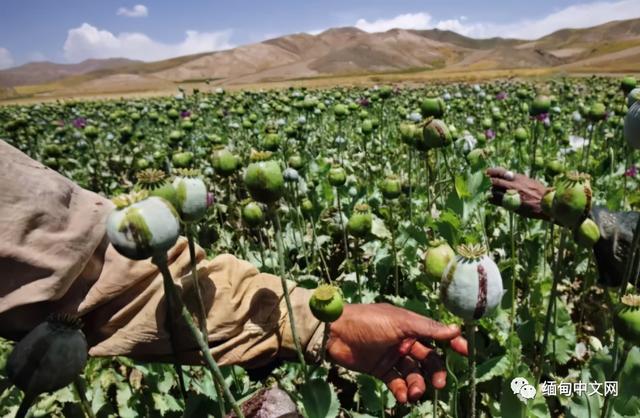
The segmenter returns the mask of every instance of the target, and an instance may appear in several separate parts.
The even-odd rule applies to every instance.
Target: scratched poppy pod
[[[174,172],[176,176],[172,184],[175,191],[176,198],[175,199],[176,203],[175,207],[180,215],[181,220],[186,223],[195,222],[203,218],[212,203],[212,196],[208,191],[199,171],[192,169],[178,169]]]
[[[118,252],[128,258],[136,260],[142,260],[157,254],[165,252],[173,246],[177,240],[180,231],[179,216],[172,205],[164,199],[156,196],[148,197],[148,192],[142,191],[127,195],[123,195],[113,199],[116,208],[107,219],[106,227],[107,235],[111,243]]]
[[[486,249],[480,245],[462,245],[457,248],[457,255],[448,264],[441,279],[440,291],[442,300],[446,308],[454,314],[466,320],[477,320],[491,313],[499,304],[504,293],[501,275],[496,263],[486,254]]]
[[[439,148],[448,145],[452,142],[452,135],[447,124],[442,121],[437,119],[433,119],[424,126],[421,140],[416,142],[416,148],[422,151],[426,151],[430,149]]]

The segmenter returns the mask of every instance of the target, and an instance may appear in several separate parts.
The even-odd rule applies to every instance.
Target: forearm
[[[222,364],[238,364],[248,367],[257,367],[268,363],[277,357],[294,358],[295,352],[280,279],[275,276],[258,272],[253,266],[230,255],[221,255],[210,261],[204,259],[204,252],[198,248],[198,276],[207,315],[208,339],[214,356]],[[109,249],[102,276],[81,307],[81,311],[94,334],[90,340],[95,342],[89,352],[95,356],[123,355],[144,359],[167,359],[171,352],[168,336],[163,327],[166,316],[166,307],[162,289],[162,279],[153,265],[147,261],[131,263],[120,260],[114,250]],[[170,269],[176,285],[180,286],[183,300],[193,312],[196,304],[192,277],[190,273],[190,260],[185,240],[181,239],[169,253]],[[288,283],[302,345],[311,349],[310,343],[319,326],[308,307],[309,291]],[[198,348],[185,327],[177,338],[180,362],[190,363],[199,361]],[[100,283],[113,283],[112,277],[125,273],[132,283],[119,289],[109,285],[106,290]],[[128,274],[122,271],[129,268]]]
[[[10,338],[20,338],[53,312],[62,312],[79,315],[84,321],[91,355],[123,355],[146,359],[168,357],[171,351],[165,324],[166,313],[162,280],[157,268],[149,261],[132,261],[121,256],[109,244],[105,234],[105,221],[113,206],[109,200],[81,188],[0,140],[0,335]],[[198,248],[199,275],[208,316],[209,341],[215,356],[224,364],[261,365],[276,357],[294,357],[293,344],[280,278],[259,272],[250,264],[225,254],[207,262],[202,250]],[[289,287],[296,317],[299,336],[304,347],[318,340],[319,322],[312,316],[308,307],[309,292],[290,283]],[[168,255],[172,275],[181,288],[187,306],[195,307],[187,240],[181,239]],[[197,347],[185,329],[180,337],[184,361],[197,361]]]

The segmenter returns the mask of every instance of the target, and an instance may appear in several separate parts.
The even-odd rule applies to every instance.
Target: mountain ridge
[[[80,91],[132,91],[166,87],[181,83],[210,81],[215,84],[224,85],[267,82],[319,77],[410,71],[428,71],[435,72],[548,68],[564,72],[588,69],[594,71],[628,71],[640,68],[640,18],[609,22],[589,28],[559,30],[534,40],[526,40],[497,37],[476,39],[448,30],[430,29],[425,30],[393,29],[383,32],[369,33],[354,27],[331,28],[317,34],[294,33],[226,50],[189,55],[153,62],[145,62],[119,58],[85,60],[79,64],[31,63],[0,71],[0,87],[20,91],[22,86],[55,83],[51,90]]]

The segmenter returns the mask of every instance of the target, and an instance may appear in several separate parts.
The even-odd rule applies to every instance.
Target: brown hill
[[[57,81],[53,88],[72,94],[85,90],[97,93],[104,84],[105,91],[142,91],[161,87],[168,88],[177,84],[209,80],[221,85],[281,81],[313,77],[411,71],[451,72],[486,70],[525,69],[556,69],[560,71],[638,71],[640,62],[640,19],[611,22],[587,29],[564,29],[533,41],[500,38],[474,39],[450,31],[438,30],[410,30],[394,29],[381,33],[368,33],[353,27],[330,29],[316,35],[301,33],[284,36],[228,50],[180,57],[156,62],[146,63],[121,59],[89,60],[79,64],[32,63],[0,72],[0,87],[13,87],[20,94],[20,86]],[[33,92],[35,86],[30,86],[24,89]]]
[[[28,63],[21,66],[3,70],[0,70],[0,86],[9,87],[42,83],[46,83],[59,80],[71,76],[85,74],[100,70],[106,70],[118,68],[128,65],[139,64],[143,62],[119,58],[113,58],[109,59],[89,59],[76,64],[59,64],[45,61]]]

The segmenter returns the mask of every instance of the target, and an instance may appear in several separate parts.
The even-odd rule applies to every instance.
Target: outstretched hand
[[[358,304],[345,306],[342,316],[335,322],[331,324],[327,348],[328,357],[335,363],[352,370],[369,374],[382,379],[400,403],[418,401],[425,393],[428,381],[435,389],[442,389],[446,384],[446,370],[443,362],[432,343],[437,342],[447,342],[453,350],[463,355],[467,356],[467,342],[460,334],[460,328],[454,325],[446,325],[404,309],[387,304]]]
[[[490,203],[500,206],[505,192],[510,189],[516,190],[519,194],[521,199],[521,205],[517,213],[526,217],[547,220],[549,219],[543,212],[541,208],[541,201],[548,189],[540,182],[525,175],[511,172],[501,167],[489,168],[486,172],[492,183]]]

